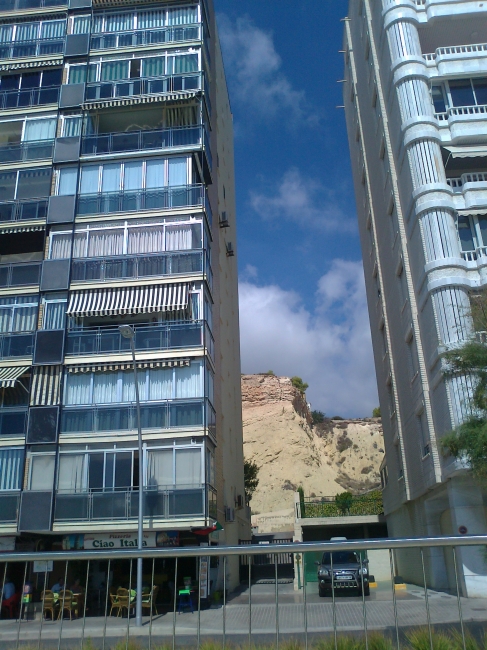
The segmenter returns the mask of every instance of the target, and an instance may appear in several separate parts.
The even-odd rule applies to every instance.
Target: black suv
[[[317,562],[318,570],[319,596],[322,597],[330,593],[332,589],[332,569],[333,571],[333,589],[352,589],[357,590],[359,595],[362,595],[362,588],[364,596],[370,596],[370,589],[368,571],[368,560],[364,559],[361,564],[359,555],[352,551],[338,551],[333,553],[325,552],[322,557],[321,563]]]

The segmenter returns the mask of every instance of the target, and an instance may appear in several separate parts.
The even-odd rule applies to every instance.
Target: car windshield
[[[330,555],[332,555],[333,564],[350,564],[348,563],[359,564],[359,558],[355,552],[342,551],[340,552],[334,552],[331,554],[328,552],[324,553],[322,559],[322,564],[328,565],[332,563],[331,562]]]

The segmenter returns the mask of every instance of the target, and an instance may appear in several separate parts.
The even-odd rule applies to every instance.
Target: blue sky
[[[301,0],[299,4],[283,0],[215,0],[232,108],[234,114],[240,292],[242,371],[248,373],[272,370],[279,375],[300,375],[310,386],[306,394],[313,407],[332,415],[357,417],[370,415],[377,399],[354,198],[343,110],[339,79],[343,77],[342,30],[347,4],[344,0]]]

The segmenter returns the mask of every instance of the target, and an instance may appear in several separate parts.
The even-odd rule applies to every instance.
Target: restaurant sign
[[[89,550],[122,549],[138,548],[138,538],[137,533],[129,533],[119,532],[121,533],[91,534],[84,534],[84,536],[77,536],[76,544],[76,548]],[[143,533],[143,548],[149,548],[175,546],[179,546],[179,533],[176,531],[162,532],[148,531]],[[72,540],[66,540],[65,546],[73,547]]]

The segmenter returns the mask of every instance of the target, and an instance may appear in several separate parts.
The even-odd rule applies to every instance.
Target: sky
[[[348,147],[341,95],[342,85],[336,82],[343,77],[342,32],[347,0],[238,0],[214,0],[234,121],[238,235],[238,252],[242,373],[273,372],[277,375],[300,376],[309,386],[306,395],[313,409],[322,411],[328,416],[367,417],[378,403]]]

